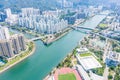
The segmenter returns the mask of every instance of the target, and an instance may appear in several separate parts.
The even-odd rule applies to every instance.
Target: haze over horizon
[[[3,10],[4,8],[8,8],[8,7],[13,9],[13,11],[16,10],[20,10],[20,8],[25,7],[31,7],[38,8],[42,10],[53,9],[62,7],[60,6],[62,5],[58,2],[63,0],[49,0],[51,1],[45,0],[1,0],[0,3],[0,10]],[[106,2],[106,0],[101,0],[103,1],[99,0],[73,0],[75,1],[71,0],[65,0],[67,1],[71,1],[71,2],[79,4],[79,3],[83,4],[81,3],[93,4],[91,5],[95,4],[94,5],[99,4],[103,5],[102,4],[112,3],[110,2],[114,3],[112,2],[117,3],[119,3],[120,1],[120,0],[110,0]]]

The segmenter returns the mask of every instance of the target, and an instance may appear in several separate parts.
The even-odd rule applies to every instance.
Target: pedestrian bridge
[[[29,41],[33,41],[40,40],[44,37],[34,37],[36,38],[29,39]]]

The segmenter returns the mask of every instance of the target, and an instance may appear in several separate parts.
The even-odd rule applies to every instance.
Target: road
[[[108,70],[110,69],[106,66],[103,74],[104,80],[108,80],[109,71]]]

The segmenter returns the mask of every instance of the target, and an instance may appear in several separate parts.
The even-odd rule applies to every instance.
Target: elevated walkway
[[[44,37],[36,37],[29,40],[30,41],[35,41],[40,40]]]

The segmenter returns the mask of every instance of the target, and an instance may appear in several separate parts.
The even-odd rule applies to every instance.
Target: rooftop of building
[[[82,66],[86,71],[96,68],[99,68],[103,66],[98,62],[94,56],[91,55],[93,54],[88,53],[86,54],[81,56],[78,54],[76,55],[78,60]]]

